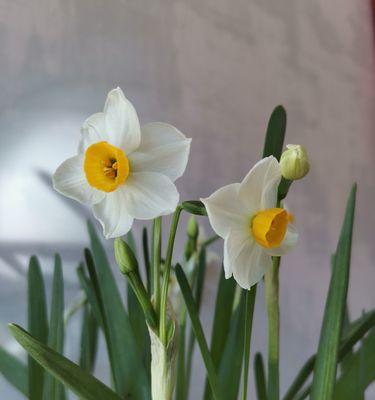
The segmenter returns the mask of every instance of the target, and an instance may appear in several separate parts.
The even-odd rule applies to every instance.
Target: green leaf
[[[48,334],[47,309],[46,304],[46,299],[44,282],[39,262],[35,256],[32,256],[29,263],[28,280],[28,328],[31,334],[41,342],[47,344]],[[28,359],[28,374],[29,400],[40,400],[43,398],[44,382],[44,369],[30,357]]]
[[[375,326],[375,311],[371,311],[352,323],[350,328],[344,338],[341,342],[338,355],[338,360],[340,361],[344,359],[346,355],[350,353],[354,345],[362,339],[367,332]],[[282,400],[293,400],[309,377],[314,368],[316,359],[316,355],[312,355],[306,362],[298,374]],[[312,388],[310,386],[304,391],[306,397]],[[302,395],[298,398],[304,398]]]
[[[197,306],[195,302],[187,279],[180,265],[176,264],[176,276],[188,311],[193,329],[199,346],[206,369],[211,387],[214,399],[217,400],[221,398],[219,394],[219,385],[213,362],[211,357],[198,314]]]
[[[59,255],[55,255],[55,261],[52,291],[51,311],[48,341],[49,347],[59,353],[63,354],[64,336],[64,286],[62,268],[61,259]],[[45,400],[61,400],[65,399],[65,391],[63,385],[50,375],[47,374],[45,378],[44,397]]]
[[[264,364],[263,359],[261,353],[256,353],[254,360],[254,367],[255,381],[257,397],[258,400],[267,400],[267,387],[264,368]]]
[[[187,390],[186,385],[186,380],[185,357],[186,335],[186,320],[184,317],[182,322],[179,326],[178,354],[177,365],[177,376],[176,389],[175,400],[182,400],[186,399]]]
[[[238,397],[242,367],[243,353],[244,333],[243,322],[245,319],[245,310],[246,306],[245,301],[245,297],[241,289],[240,296],[240,300],[234,310],[232,315],[229,333],[220,364],[218,376],[219,376],[219,382],[222,383],[220,387],[222,398],[226,400],[236,400]]]
[[[244,370],[243,377],[244,375],[242,400],[246,400],[247,396],[248,377],[249,371],[250,351],[250,347],[252,327],[253,316],[255,303],[256,293],[256,285],[251,288],[251,289],[246,291],[246,305],[245,312],[244,347]]]
[[[14,324],[9,324],[10,331],[15,338],[20,344],[29,354],[37,362],[81,398],[87,400],[121,400],[118,396],[106,386],[102,383],[75,364],[39,341],[20,327]]]
[[[0,372],[8,382],[12,385],[19,391],[25,395],[25,397],[28,397],[28,375],[27,366],[17,358],[8,352],[0,346]]]
[[[204,205],[201,201],[193,200],[189,200],[191,201],[184,201],[181,205],[182,208],[187,212],[191,214],[196,215],[207,216],[207,212]]]
[[[354,399],[359,400],[364,399],[364,393],[366,389],[371,383],[375,381],[375,330],[370,335],[365,338],[359,350],[353,354],[352,361],[350,365],[340,376],[336,384],[333,400],[350,400]]]
[[[236,284],[235,280],[233,278],[225,279],[224,267],[221,270],[216,298],[215,309],[211,339],[211,355],[216,369],[218,369],[228,335],[229,331]],[[206,381],[204,399],[207,400],[211,398],[210,394],[211,392],[207,379]]]
[[[147,290],[150,295],[151,295],[151,263],[150,258],[149,247],[148,232],[146,227],[143,227],[142,234],[142,243],[143,255],[145,267],[147,282]]]
[[[332,398],[335,383],[339,345],[345,311],[349,276],[352,236],[356,193],[356,185],[353,185],[347,204],[344,221],[336,252],[335,261],[332,273],[328,295],[326,303],[318,350],[314,370],[314,375],[311,394],[311,400],[328,400]]]
[[[282,152],[285,135],[287,119],[286,112],[283,106],[279,104],[273,111],[270,118],[267,129],[264,147],[263,154],[263,158],[267,157],[272,155],[279,160],[281,156]]]
[[[103,247],[91,223],[88,226],[94,262],[91,266],[88,262],[91,281],[97,281],[92,283],[96,294],[102,315],[103,324],[113,377],[115,385],[116,391],[120,396],[131,395],[138,399],[150,399],[150,388],[145,370],[142,364],[141,356],[138,350],[131,324],[122,302],[119,291],[112,273],[111,268]]]
[[[85,305],[84,310],[81,333],[80,350],[80,360],[79,364],[81,368],[90,373],[94,371],[96,357],[97,353],[98,337],[98,325],[97,321],[92,312],[89,306]]]

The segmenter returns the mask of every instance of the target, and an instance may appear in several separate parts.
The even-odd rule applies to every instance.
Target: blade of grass
[[[64,283],[63,278],[62,265],[60,256],[56,253],[55,260],[52,290],[52,294],[49,329],[48,346],[57,352],[61,354],[63,353],[64,339]],[[44,399],[47,400],[61,400],[65,398],[65,390],[62,384],[50,375],[48,373],[45,378]]]
[[[221,270],[216,298],[215,309],[211,338],[211,356],[216,369],[218,369],[224,350],[229,331],[233,305],[236,284],[233,278],[225,279],[224,267]],[[204,400],[208,400],[211,398],[210,394],[211,392],[208,381],[206,380],[204,396]]]
[[[312,385],[311,400],[330,400],[332,397],[335,383],[339,345],[345,311],[349,277],[351,249],[353,227],[356,192],[356,185],[353,185],[347,204],[344,221],[335,257],[335,261],[332,273],[328,295],[326,303],[323,322],[314,370],[314,376]]]
[[[39,341],[20,327],[14,324],[9,324],[10,331],[15,338],[34,359],[38,363],[44,368],[81,398],[87,400],[121,400],[118,396],[106,386],[102,383],[75,364]]]
[[[250,343],[251,339],[252,325],[254,309],[256,294],[256,285],[251,288],[251,289],[246,291],[246,300],[245,317],[244,340],[244,360],[243,381],[243,385],[242,400],[247,400],[248,377],[249,373],[250,349]]]
[[[90,276],[96,296],[99,300],[100,308],[105,329],[104,330],[116,392],[121,396],[131,395],[141,399],[150,399],[150,387],[146,372],[143,366],[141,356],[138,349],[132,328],[128,315],[125,311],[119,291],[112,273],[110,265],[103,247],[91,223],[88,226],[93,254],[93,260],[90,260],[89,253],[86,251],[86,259]],[[136,376],[134,373],[135,369],[137,372]]]
[[[350,352],[357,342],[361,340],[367,332],[375,326],[375,311],[371,311],[351,324],[351,328],[350,329],[341,342],[338,354],[338,361],[340,361]],[[306,362],[289,388],[283,399],[284,400],[293,400],[302,387],[307,381],[314,368],[316,359],[316,355],[312,355]],[[311,386],[306,390],[306,396],[310,392]]]
[[[180,265],[176,264],[176,276],[187,308],[192,325],[202,356],[206,368],[214,399],[217,400],[221,398],[219,388],[218,380],[213,363],[199,318],[198,313],[197,306],[195,302],[189,285],[186,277]]]
[[[26,397],[28,397],[28,375],[27,366],[21,361],[16,357],[9,353],[4,349],[0,345],[0,372],[7,381],[15,388],[22,393]]]
[[[29,263],[28,280],[28,328],[31,334],[41,342],[45,344],[48,338],[48,332],[47,311],[45,290],[44,281],[38,259],[34,256],[32,256]],[[28,376],[29,398],[31,400],[41,400],[43,396],[44,384],[44,369],[30,357],[28,357]]]
[[[256,353],[254,361],[254,367],[255,381],[257,397],[258,400],[267,400],[267,387],[265,375],[263,358],[261,354],[262,353]]]

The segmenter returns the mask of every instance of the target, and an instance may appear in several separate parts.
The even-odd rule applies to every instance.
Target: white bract
[[[64,161],[57,169],[53,177],[53,185],[56,190],[66,196],[93,207],[94,216],[102,223],[105,238],[121,237],[130,230],[134,219],[152,219],[158,216],[169,214],[175,210],[179,200],[179,194],[173,182],[184,173],[188,160],[191,139],[187,139],[181,132],[171,125],[163,123],[150,123],[141,127],[135,109],[119,87],[109,92],[103,111],[92,115],[85,121],[81,130],[81,139],[77,155]]]
[[[298,237],[295,227],[290,223],[293,218],[285,209],[277,207],[277,192],[281,177],[281,169],[279,163],[274,157],[270,156],[259,161],[250,171],[241,183],[236,183],[225,186],[215,192],[209,197],[202,200],[206,207],[210,223],[214,231],[224,239],[224,266],[226,279],[232,276],[242,288],[248,289],[262,278],[266,271],[272,264],[272,256],[281,256],[294,247]]]

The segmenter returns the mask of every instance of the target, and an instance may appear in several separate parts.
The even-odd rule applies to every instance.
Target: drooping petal
[[[152,219],[158,216],[170,214],[176,209],[179,199],[179,194],[173,182],[165,175],[153,172],[139,172],[130,174],[125,184],[117,189],[122,192],[126,207],[130,215],[137,219]]]
[[[104,193],[90,186],[87,181],[84,172],[83,165],[84,155],[77,155],[66,160],[59,166],[53,176],[53,187],[61,194],[85,204],[92,205],[101,201],[105,195]]]
[[[256,244],[250,237],[245,235],[242,231],[235,230],[231,231],[227,239],[227,255],[234,278],[241,287],[245,289],[250,289],[250,287],[259,282],[264,275],[266,271],[272,264],[271,257],[263,251],[262,247]]]
[[[132,104],[125,96],[120,88],[116,88],[109,92],[104,109],[106,128],[110,144],[120,148],[128,155],[134,151],[139,147],[141,134],[139,120],[136,112]]]
[[[79,146],[79,153],[84,153],[89,146],[95,143],[103,141],[109,141],[108,137],[105,122],[104,112],[100,112],[94,114],[87,118],[83,125],[81,129],[81,140]]]
[[[258,210],[276,207],[277,191],[281,178],[281,170],[278,162],[275,157],[269,156],[259,161],[249,172],[240,184],[239,193],[239,198],[249,210]]]
[[[187,139],[181,132],[171,125],[157,122],[148,124],[141,127],[141,142],[138,150],[129,156],[133,172],[158,172],[167,176],[173,181],[180,177],[184,172],[187,164],[190,148],[191,139]]]
[[[264,251],[268,254],[272,256],[281,256],[292,250],[295,246],[298,240],[298,234],[297,230],[295,226],[289,223],[288,226],[287,231],[283,240],[280,245],[280,246],[274,248],[266,249],[265,247]]]
[[[228,234],[231,229],[238,229],[248,224],[250,230],[250,216],[244,208],[242,203],[238,199],[238,193],[240,185],[239,182],[222,187],[215,192],[209,197],[200,200],[205,204],[210,223],[214,231],[224,239]]]
[[[93,206],[94,217],[98,219],[102,226],[104,235],[106,239],[118,237],[126,234],[131,228],[133,221],[133,217],[128,212],[126,204],[121,190],[117,190],[106,194],[104,199],[99,203]]]

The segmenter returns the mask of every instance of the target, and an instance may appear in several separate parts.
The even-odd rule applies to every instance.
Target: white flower
[[[294,226],[290,223],[293,218],[285,209],[276,208],[278,187],[281,177],[280,165],[274,157],[270,156],[259,161],[250,171],[241,183],[236,183],[225,186],[218,190],[209,197],[202,200],[206,207],[210,223],[214,231],[224,239],[224,266],[226,279],[233,275],[239,285],[246,289],[259,282],[267,270],[272,264],[271,256],[279,256],[284,254],[292,248],[296,243],[298,235]]]
[[[187,138],[173,126],[163,123],[150,123],[141,127],[134,107],[124,95],[121,88],[112,90],[108,95],[103,112],[95,113],[85,121],[81,130],[81,140],[79,146],[78,155],[68,159],[58,167],[53,177],[53,185],[56,190],[66,196],[93,207],[94,216],[101,222],[106,239],[121,236],[130,230],[134,219],[149,219],[174,212],[179,200],[179,194],[173,182],[183,174],[188,160],[191,139]]]

